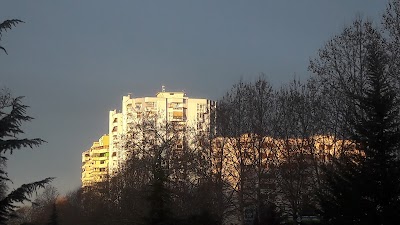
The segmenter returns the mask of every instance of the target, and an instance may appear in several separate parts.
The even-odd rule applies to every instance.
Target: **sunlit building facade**
[[[338,158],[342,153],[351,154],[362,154],[360,151],[356,150],[356,146],[353,141],[336,139],[332,136],[314,136],[306,139],[294,138],[290,138],[284,139],[268,137],[259,137],[253,134],[245,134],[239,137],[218,137],[213,140],[213,152],[212,163],[214,168],[221,168],[220,172],[226,181],[230,182],[232,187],[237,187],[237,182],[240,180],[238,172],[238,163],[245,167],[251,166],[258,162],[263,167],[267,169],[271,165],[275,165],[292,159],[301,154],[307,159],[314,160],[321,164],[331,162],[333,158]]]
[[[242,224],[246,221],[241,221],[242,215],[237,207],[242,204],[248,206],[243,208],[254,210],[254,201],[257,197],[257,188],[260,188],[260,194],[276,203],[282,210],[289,205],[282,196],[282,191],[277,183],[278,179],[286,179],[286,177],[280,177],[283,168],[289,173],[294,172],[301,163],[303,167],[300,170],[306,175],[307,179],[312,179],[315,175],[314,170],[338,157],[342,154],[364,154],[357,150],[353,141],[337,139],[332,136],[315,136],[303,139],[299,138],[283,138],[261,137],[254,134],[245,134],[239,137],[219,137],[212,140],[212,166],[214,173],[220,176],[222,180],[226,182],[224,188],[224,194],[230,198],[229,201],[232,202],[232,207],[225,210],[235,212],[225,218],[224,224]],[[239,202],[239,195],[242,194],[242,203]]]
[[[165,91],[164,86],[162,91],[151,97],[141,97],[135,98],[130,95],[123,96],[122,101],[122,111],[112,110],[109,114],[109,127],[110,143],[109,166],[110,175],[117,174],[119,170],[129,155],[127,150],[124,145],[124,138],[129,129],[132,129],[132,124],[150,117],[157,117],[155,127],[162,127],[163,124],[168,123],[178,124],[185,127],[190,128],[191,132],[215,132],[212,125],[215,120],[215,114],[216,102],[207,99],[193,98],[188,98],[184,92],[173,92]]]
[[[155,124],[155,128],[160,128],[167,123],[172,123],[181,127],[185,127],[184,132],[189,131],[194,133],[207,132],[215,132],[214,122],[215,122],[215,114],[216,102],[207,99],[195,98],[188,98],[184,92],[173,92],[165,91],[163,86],[162,91],[151,97],[142,97],[134,98],[130,95],[122,96],[122,110],[113,110],[109,112],[109,131],[108,135],[103,135],[98,142],[94,142],[91,148],[82,153],[82,187],[89,186],[95,183],[104,181],[109,177],[117,174],[124,164],[129,156],[129,151],[125,146],[126,140],[125,140],[127,132],[132,129],[132,124],[145,120],[150,117],[157,117]],[[177,148],[180,147],[178,142]]]
[[[82,174],[81,179],[83,187],[90,186],[96,183],[101,182],[107,180],[108,176],[109,165],[108,161],[109,161],[109,135],[103,135],[98,141],[93,143],[92,147],[82,153]]]

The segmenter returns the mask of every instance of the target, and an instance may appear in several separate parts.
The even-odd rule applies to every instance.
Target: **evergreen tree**
[[[32,117],[26,115],[26,110],[28,106],[22,104],[21,101],[22,97],[12,98],[8,91],[3,90],[0,94],[0,161],[2,164],[0,167],[0,224],[6,224],[9,218],[15,216],[15,210],[19,207],[14,203],[22,203],[29,200],[30,195],[39,188],[43,188],[45,184],[49,183],[54,178],[47,178],[43,180],[22,185],[18,188],[12,191],[7,195],[4,194],[5,190],[5,184],[9,179],[5,170],[5,163],[7,159],[4,154],[12,154],[14,150],[30,147],[31,148],[41,145],[44,141],[39,138],[30,139],[24,138],[21,139],[17,137],[25,132],[21,129],[22,122],[27,122],[33,119]],[[0,41],[2,37],[2,33],[10,29],[19,23],[23,23],[23,21],[16,19],[11,20],[6,20],[0,23]],[[0,49],[7,53],[4,47],[0,45]]]
[[[360,209],[361,203],[361,197],[360,193],[361,183],[359,175],[359,165],[355,162],[359,161],[360,156],[342,154],[338,159],[334,160],[332,164],[322,167],[326,177],[321,189],[318,194],[323,224],[344,224],[342,225],[361,224],[356,221],[362,216],[362,210]]]
[[[16,19],[12,19],[10,20],[6,20],[1,23],[0,24],[0,41],[2,37],[2,32],[4,32],[11,29],[12,27],[17,25],[19,23],[23,23],[23,21]],[[7,52],[5,48],[4,47],[0,45],[0,49],[4,51],[7,55]]]
[[[400,213],[400,178],[399,163],[396,157],[400,141],[398,101],[394,87],[391,84],[387,72],[387,64],[388,60],[383,48],[379,43],[374,43],[369,45],[367,63],[368,80],[371,88],[366,91],[366,95],[360,99],[360,106],[365,116],[359,115],[360,120],[355,122],[355,127],[354,138],[361,146],[361,148],[365,154],[361,162],[361,173],[366,185],[365,190],[362,197],[364,201],[366,214],[365,219],[371,224],[393,224]]]
[[[352,113],[356,115],[351,117],[349,131],[359,150],[361,150],[361,154],[344,154],[330,166],[326,168],[326,187],[320,194],[320,203],[322,211],[323,221],[328,224],[398,224],[397,218],[400,213],[400,182],[399,163],[396,157],[396,152],[399,146],[400,140],[398,103],[396,93],[390,82],[387,71],[388,62],[382,42],[375,41],[368,45],[366,62],[367,74],[367,85],[363,95],[351,95],[358,103],[360,110]]]
[[[3,155],[7,153],[11,154],[15,150],[28,147],[32,148],[38,146],[44,142],[43,140],[38,138],[30,139],[25,138],[19,139],[18,136],[24,133],[21,127],[22,123],[34,119],[31,117],[26,115],[26,109],[28,106],[22,104],[21,101],[22,97],[12,98],[9,94],[0,93],[0,156],[4,160],[8,159]],[[22,185],[18,188],[12,191],[7,195],[0,199],[0,224],[5,224],[10,217],[14,216],[14,211],[19,207],[14,203],[21,203],[29,200],[30,195],[39,188],[44,188],[45,184],[49,183],[54,178],[46,178],[46,179],[39,181]],[[0,182],[10,181],[9,180],[3,168],[0,168]]]

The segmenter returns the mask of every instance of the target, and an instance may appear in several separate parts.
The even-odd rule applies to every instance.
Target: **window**
[[[208,107],[204,104],[197,104],[197,112],[205,113],[207,108]]]
[[[105,172],[106,170],[106,168],[100,168],[100,172]]]
[[[198,111],[197,116],[197,120],[202,121],[204,121],[204,113],[199,112],[201,113],[199,113]]]
[[[173,114],[173,119],[182,119],[183,117],[183,112],[181,111],[174,111]]]
[[[146,103],[146,107],[152,108],[156,106],[155,103],[156,102],[146,102],[145,105]]]
[[[168,108],[178,109],[182,109],[183,107],[183,103],[181,102],[172,102],[168,104]]]
[[[105,160],[101,160],[100,163],[101,164],[105,164]]]
[[[116,157],[117,156],[115,151],[114,153],[113,151],[112,156],[112,157]]]

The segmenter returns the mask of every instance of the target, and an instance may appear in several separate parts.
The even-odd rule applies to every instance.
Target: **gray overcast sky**
[[[341,31],[346,24],[350,24],[357,14],[373,20],[378,25],[387,2],[383,0],[299,0],[219,1],[210,0],[110,1],[5,1],[0,9],[0,20],[16,18],[26,21],[3,36],[1,43],[8,51],[10,55],[0,54],[0,86],[9,88],[15,96],[26,96],[24,102],[32,107],[27,112],[36,119],[24,125],[27,137],[40,137],[49,142],[38,149],[13,153],[8,163],[9,176],[14,182],[11,187],[50,176],[58,177],[53,184],[63,193],[80,186],[81,166],[81,153],[108,130],[108,111],[121,106],[121,97],[129,92],[136,96],[154,95],[164,85],[170,90],[185,90],[189,97],[202,97],[217,100],[242,76],[246,79],[253,79],[262,71],[277,88],[296,76],[304,79],[310,76],[307,70],[309,57],[315,57],[318,49],[334,35]]]

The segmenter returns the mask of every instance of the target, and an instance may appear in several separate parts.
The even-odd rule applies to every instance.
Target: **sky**
[[[3,34],[0,44],[8,50],[8,56],[0,51],[0,88],[8,88],[14,96],[25,96],[23,103],[30,106],[27,113],[36,119],[23,125],[25,134],[20,137],[34,138],[39,137],[47,141],[42,147],[14,152],[9,158],[7,169],[9,177],[14,182],[8,184],[12,190],[22,184],[49,177],[56,177],[52,184],[63,194],[81,186],[81,153],[108,131],[108,111],[121,108],[122,96],[131,93],[136,97],[155,95],[165,85],[167,91],[185,91],[188,97],[206,98],[217,100],[240,79],[253,80],[261,73],[265,73],[268,79],[276,88],[296,78],[304,80],[313,75],[307,69],[310,58],[316,57],[318,50],[331,38],[352,22],[358,15],[372,20],[379,25],[387,3],[385,0],[291,0],[218,0],[157,0],[151,1],[117,0],[113,1],[95,0],[39,1],[4,1],[0,10],[0,21],[7,19],[19,19],[26,22]]]

